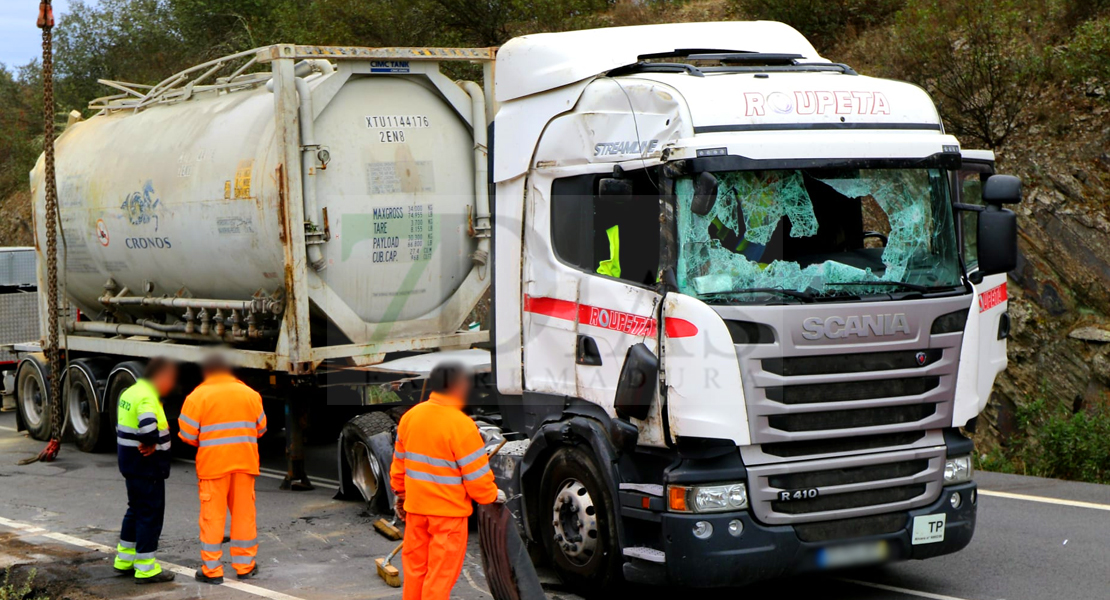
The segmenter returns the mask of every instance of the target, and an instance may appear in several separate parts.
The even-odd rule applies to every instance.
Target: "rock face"
[[[979,433],[980,445],[1007,444],[1023,436],[1014,417],[1018,408],[1042,397],[1051,406],[1067,405],[1076,411],[1110,404],[1110,217],[1107,212],[1110,184],[1110,119],[1103,105],[1074,106],[1076,116],[1063,123],[1071,135],[1048,138],[1034,126],[1024,136],[999,151],[999,171],[1017,174],[1024,178],[1025,198],[1018,208],[1020,263],[1010,275],[1012,293],[1009,306],[1013,325],[1009,342],[1009,367],[997,381]]]

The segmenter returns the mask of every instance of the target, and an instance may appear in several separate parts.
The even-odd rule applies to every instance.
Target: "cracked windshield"
[[[783,296],[806,300],[821,296],[887,294],[948,289],[961,284],[955,234],[944,171],[936,169],[792,169],[778,170],[717,172],[717,196],[695,199],[695,183],[691,177],[677,181],[679,239],[679,285],[681,292],[710,300],[765,301],[767,296]]]

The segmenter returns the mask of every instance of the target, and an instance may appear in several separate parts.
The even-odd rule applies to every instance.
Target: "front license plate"
[[[869,542],[824,548],[817,553],[817,563],[820,568],[829,569],[849,567],[880,563],[886,561],[889,556],[889,549],[886,540]]]
[[[946,521],[946,513],[918,516],[914,517],[913,522],[912,544],[917,545],[935,543],[944,541]]]

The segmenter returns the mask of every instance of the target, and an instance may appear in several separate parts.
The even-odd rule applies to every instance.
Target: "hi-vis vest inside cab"
[[[231,375],[216,375],[208,378],[187,397],[179,418],[179,437],[185,442],[199,448],[196,459],[197,475],[199,479],[215,479],[231,473],[259,474],[259,457],[257,441],[266,431],[267,423],[260,395],[252,389]]]
[[[420,515],[450,517],[466,517],[472,513],[471,499],[483,505],[496,501],[498,491],[488,461],[483,441],[475,423],[460,410],[460,402],[444,395],[432,393],[429,400],[413,407],[401,418],[391,469],[391,484],[394,490],[405,495],[404,511]]]
[[[150,382],[141,379],[120,395],[118,403],[117,440],[119,467],[125,477],[165,478],[169,476],[171,437],[169,426],[158,393]],[[154,455],[143,457],[139,450],[140,444],[155,445]]]

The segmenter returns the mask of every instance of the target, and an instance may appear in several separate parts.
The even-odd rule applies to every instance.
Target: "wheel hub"
[[[69,413],[72,427],[75,433],[79,435],[84,435],[89,429],[89,421],[91,417],[91,400],[88,396],[84,387],[75,383],[69,390],[69,396],[70,400]]]
[[[42,422],[45,408],[45,401],[43,392],[36,379],[30,377],[20,386],[20,394],[22,403],[25,408],[25,416],[28,420],[30,426],[37,426]]]
[[[563,483],[554,500],[553,517],[554,541],[568,559],[578,564],[587,563],[597,550],[598,537],[596,513],[596,507],[586,487],[579,481],[572,479]]]

